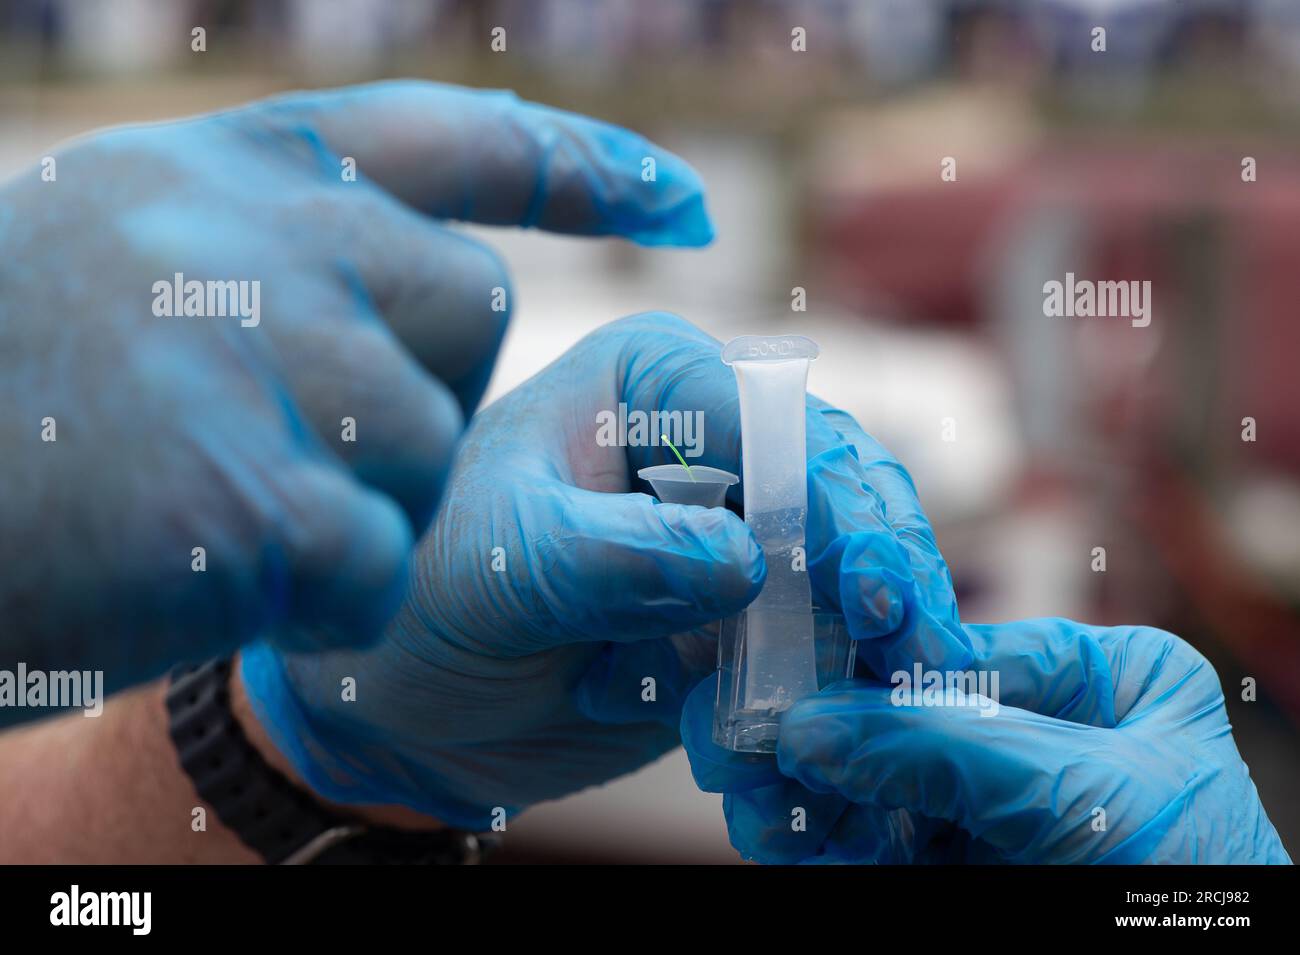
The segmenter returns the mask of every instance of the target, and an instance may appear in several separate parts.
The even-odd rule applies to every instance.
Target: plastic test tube
[[[745,336],[732,340],[723,349],[722,360],[733,368],[737,380],[740,406],[744,515],[764,553],[767,569],[764,587],[739,620],[738,680],[718,695],[719,742],[738,750],[769,751],[774,747],[780,713],[819,688],[810,585],[804,564],[796,560],[795,548],[804,548],[807,511],[805,407],[809,363],[819,355],[816,344],[802,335]]]

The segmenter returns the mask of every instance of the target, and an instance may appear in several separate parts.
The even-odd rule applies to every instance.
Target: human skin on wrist
[[[166,701],[167,679],[112,695],[99,717],[87,718],[78,710],[0,732],[0,864],[253,864],[261,861],[198,795],[182,767],[170,736]],[[250,742],[267,762],[304,790],[310,792],[256,720],[235,665],[232,669],[230,700],[233,713]],[[441,828],[437,821],[400,806],[342,806],[321,800],[325,808],[372,824],[417,830]]]

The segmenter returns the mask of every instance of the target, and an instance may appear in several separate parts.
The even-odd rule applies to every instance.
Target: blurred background
[[[32,164],[55,142],[100,126],[207,111],[287,89],[405,76],[516,90],[523,96],[630,126],[684,155],[705,178],[719,238],[707,251],[647,251],[616,243],[477,229],[510,260],[516,283],[514,321],[489,397],[510,390],[599,324],[644,309],[675,310],[723,340],[741,332],[802,331],[822,345],[810,389],[849,410],[911,469],[955,578],[967,622],[1045,615],[1162,626],[1190,640],[1218,667],[1239,746],[1288,851],[1300,853],[1300,374],[1300,150],[1300,2],[1276,0],[390,0],[0,0],[0,177]],[[717,797],[696,792],[680,751],[629,778],[532,810],[513,823],[502,861],[733,862]],[[1042,284],[1071,272],[1090,280],[1151,280],[1154,304],[1151,326],[1134,329],[1127,320],[1045,318]],[[506,28],[506,52],[491,52],[492,28]],[[191,52],[191,29],[206,29],[206,52]],[[1240,699],[1245,679],[1257,681],[1257,701]],[[1094,52],[1094,27],[1106,28],[1106,52]],[[791,310],[793,289],[805,290],[807,311]],[[791,49],[796,26],[806,31],[806,53]],[[954,182],[940,178],[946,157],[956,159]],[[1255,160],[1256,181],[1243,181],[1245,158]],[[1255,440],[1243,440],[1244,418],[1254,419]]]

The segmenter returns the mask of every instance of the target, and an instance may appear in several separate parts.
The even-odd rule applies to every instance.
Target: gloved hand
[[[997,712],[983,700],[961,697],[967,706],[892,705],[893,686],[850,680],[799,702],[784,715],[776,758],[750,759],[721,750],[710,740],[714,679],[694,689],[683,713],[682,733],[697,781],[704,790],[722,792],[731,841],[743,856],[763,862],[1278,863],[1290,862],[1233,741],[1217,674],[1189,644],[1167,632],[1145,627],[1101,628],[1055,618],[966,628],[975,655],[973,670],[998,675]],[[796,831],[794,808],[804,808],[805,831]]]
[[[712,238],[698,177],[683,161],[625,130],[518,100],[513,94],[400,82],[283,97],[188,121],[107,131],[56,151],[53,182],[34,169],[0,188],[0,666],[104,668],[110,688],[148,677],[177,659],[201,659],[263,633],[294,646],[372,640],[401,601],[410,549],[431,518],[464,422],[483,392],[507,320],[510,282],[492,250],[439,224],[438,217],[626,237],[645,244],[702,245]],[[154,289],[179,274],[187,281],[260,282],[256,314],[249,284],[240,317],[158,317],[172,296]],[[642,159],[656,158],[655,181],[642,181]],[[206,571],[196,572],[195,547],[205,548]],[[355,441],[344,440],[345,417],[355,421]]]
[[[766,574],[761,552],[743,521],[729,510],[657,503],[635,475],[638,468],[671,460],[665,447],[609,447],[597,443],[601,411],[704,412],[703,454],[694,462],[739,471],[740,431],[735,374],[720,361],[720,344],[679,318],[646,314],[595,331],[539,375],[478,414],[469,428],[439,512],[414,561],[410,597],[376,648],[309,655],[256,643],[242,655],[242,677],[259,720],[302,777],[322,795],[339,802],[406,805],[458,826],[483,829],[497,806],[511,815],[536,802],[561,796],[636,769],[676,744],[684,694],[715,665],[715,646],[691,632],[744,607],[756,594]],[[958,624],[948,576],[905,471],[843,413],[811,399],[807,422],[810,504],[807,548],[817,601],[844,611],[867,656],[880,661],[909,660],[920,651],[965,666],[970,649]],[[355,701],[340,691],[354,679]]]

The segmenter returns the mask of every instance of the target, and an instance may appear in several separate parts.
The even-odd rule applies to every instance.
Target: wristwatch
[[[494,837],[456,829],[422,831],[374,825],[362,819],[329,810],[269,764],[246,738],[230,707],[229,682],[232,666],[228,658],[195,665],[185,664],[174,668],[166,697],[170,734],[181,764],[201,798],[213,807],[219,819],[269,864],[375,864],[454,865],[478,863],[495,844]]]

